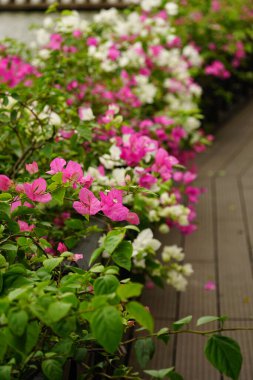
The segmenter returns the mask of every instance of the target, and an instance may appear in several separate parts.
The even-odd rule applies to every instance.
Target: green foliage
[[[131,301],[126,305],[126,309],[128,312],[131,318],[135,319],[138,323],[152,333],[154,329],[154,322],[152,316],[148,310],[141,304],[135,301]]]
[[[93,314],[91,321],[91,330],[94,337],[95,337],[99,344],[101,344],[106,351],[112,354],[115,352],[118,347],[122,337],[123,331],[123,326],[121,317],[119,311],[114,307],[109,305],[104,307],[97,309]]]
[[[184,326],[189,324],[191,322],[192,318],[192,316],[189,316],[185,317],[173,323],[173,329],[174,331],[178,331],[184,327]]]
[[[131,242],[127,241],[122,241],[117,247],[114,251],[112,255],[113,260],[117,265],[126,269],[129,271],[131,270],[131,262],[132,254],[133,250]]]
[[[155,346],[153,341],[152,338],[149,337],[135,341],[134,348],[137,360],[141,368],[144,369],[152,358],[154,354],[155,350]]]
[[[217,335],[212,335],[208,340],[205,349],[205,354],[210,363],[222,373],[227,376],[233,380],[238,380],[243,360],[241,352],[240,347],[236,341],[228,337]]]
[[[219,317],[215,316],[204,316],[200,317],[197,321],[197,326],[199,326],[212,322],[218,321],[223,323],[227,318],[226,316]]]

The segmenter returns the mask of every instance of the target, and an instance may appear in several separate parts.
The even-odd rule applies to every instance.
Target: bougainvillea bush
[[[193,162],[194,157],[205,149],[212,139],[200,129],[201,112],[199,108],[201,89],[194,79],[193,74],[201,69],[203,59],[194,45],[181,43],[173,24],[178,8],[174,3],[154,3],[144,0],[141,5],[123,15],[115,10],[102,11],[89,23],[74,12],[65,12],[54,19],[46,18],[42,27],[38,29],[36,42],[28,47],[13,41],[4,41],[0,50],[0,124],[1,128],[0,193],[0,289],[1,379],[32,379],[42,372],[46,379],[61,379],[68,368],[77,367],[81,378],[117,378],[140,379],[140,375],[124,364],[128,343],[135,341],[136,357],[144,369],[154,350],[154,337],[167,343],[170,335],[175,334],[190,321],[190,317],[154,333],[153,318],[139,299],[145,280],[150,286],[170,284],[178,291],[186,289],[187,279],[193,272],[191,265],[184,262],[184,252],[176,245],[161,246],[155,231],[168,235],[173,227],[184,233],[192,233],[196,227],[194,207],[202,191],[194,185],[197,174]],[[212,356],[212,348],[226,343],[210,333],[206,351],[207,358],[222,372],[235,379],[241,364],[240,349],[231,341],[231,352],[236,356],[237,364],[232,369],[221,360]],[[156,378],[182,378],[171,368],[146,373]],[[149,335],[132,337],[131,327],[139,324]]]
[[[231,1],[229,0],[216,0],[204,2],[200,2],[193,0],[188,1],[182,0],[180,4],[178,17],[175,21],[183,43],[190,43],[197,48],[203,60],[202,69],[197,75],[197,80],[203,90],[203,94],[201,106],[206,118],[206,128],[216,121],[218,116],[218,112],[228,109],[231,104],[237,103],[241,99],[243,95],[248,94],[252,85],[252,71],[253,53],[252,49],[253,35],[252,25],[253,13],[252,1],[242,0]]]

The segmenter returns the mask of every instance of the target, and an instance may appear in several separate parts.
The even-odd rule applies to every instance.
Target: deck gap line
[[[231,154],[224,162],[221,166],[218,167],[217,171],[224,170],[229,164],[237,159],[243,149],[250,144],[252,144],[252,142],[253,134],[250,134],[246,139],[246,144],[244,140],[242,142]]]
[[[237,184],[239,192],[239,197],[243,219],[243,224],[245,232],[246,242],[248,250],[249,258],[249,259],[252,264],[253,260],[253,253],[251,244],[251,240],[250,235],[248,218],[245,199],[244,194],[242,182],[243,181],[239,178],[237,178]],[[253,269],[251,264],[251,269],[252,277],[253,279]]]
[[[214,251],[215,263],[214,267],[215,271],[216,287],[216,308],[218,316],[221,316],[220,299],[220,292],[219,275],[219,271],[218,250],[218,229],[217,224],[218,226],[217,213],[217,199],[216,194],[217,196],[216,185],[216,179],[215,177],[211,179],[211,187],[210,185],[212,200],[211,198],[212,208],[212,217],[213,229],[214,247]],[[220,380],[224,380],[224,378],[222,374],[220,374]]]

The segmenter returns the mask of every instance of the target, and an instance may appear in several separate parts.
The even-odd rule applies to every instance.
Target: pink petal
[[[27,171],[31,174],[33,174],[37,173],[39,169],[38,170],[38,166],[37,162],[34,161],[34,162],[30,164],[26,164],[25,166]]]
[[[129,211],[126,207],[121,204],[115,204],[111,207],[106,207],[106,206],[102,208],[103,213],[109,218],[114,221],[121,221],[126,220],[128,215]]]
[[[37,195],[34,195],[34,200],[41,203],[47,203],[51,201],[52,199],[52,198],[51,194],[47,193],[43,194]]]
[[[204,289],[208,291],[212,291],[216,290],[216,284],[212,281],[208,281],[206,284],[205,282]]]
[[[34,180],[31,185],[32,185],[31,189],[34,194],[40,194],[44,192],[45,192],[47,185],[46,180],[42,178],[37,178],[39,179]]]
[[[127,219],[126,220],[130,223],[136,225],[138,225],[140,222],[139,218],[137,214],[132,212],[129,212],[127,216]]]
[[[11,185],[11,180],[5,175],[0,175],[0,189],[1,191],[5,191],[8,190]]]
[[[73,207],[79,214],[84,215],[88,215],[89,213],[89,207],[85,205],[81,202],[76,201],[73,203]]]
[[[83,254],[74,254],[73,256],[73,260],[76,261],[83,259]]]
[[[62,158],[55,158],[50,164],[50,166],[51,170],[46,173],[51,174],[55,174],[59,172],[62,172],[65,165],[66,165],[66,161]]]

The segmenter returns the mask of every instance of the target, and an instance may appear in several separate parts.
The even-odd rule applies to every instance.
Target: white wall
[[[31,31],[29,31],[29,25],[36,23],[36,24],[40,24],[45,16],[43,12],[10,12],[0,11],[0,40],[6,37],[15,38],[24,41],[29,41],[33,40],[33,35]],[[85,18],[91,16],[91,12],[82,12]]]

